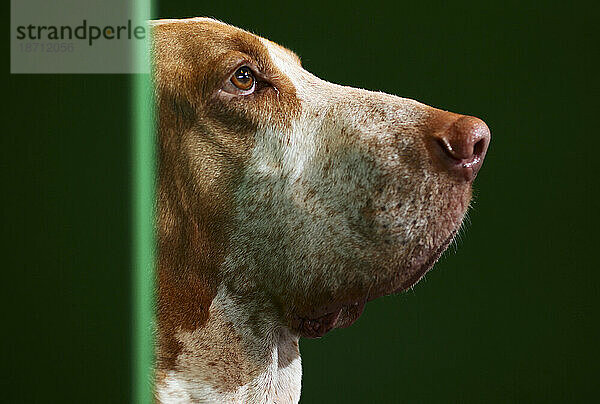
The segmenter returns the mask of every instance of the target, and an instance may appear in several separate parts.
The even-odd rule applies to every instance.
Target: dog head
[[[491,135],[482,120],[433,108],[412,100],[325,82],[303,69],[296,54],[266,39],[211,19],[157,21],[154,27],[154,64],[159,134],[159,264],[178,274],[163,274],[164,299],[175,299],[181,308],[164,316],[164,321],[195,327],[203,321],[203,310],[218,285],[225,285],[234,295],[270,303],[275,318],[300,336],[319,337],[335,327],[349,326],[361,313],[366,301],[411,287],[429,270],[459,230],[471,197],[471,184],[481,166]],[[192,280],[198,290],[176,288],[180,279]]]

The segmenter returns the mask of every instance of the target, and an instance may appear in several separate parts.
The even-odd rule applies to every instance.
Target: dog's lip
[[[296,315],[292,320],[292,328],[298,331],[302,337],[311,338],[317,338],[321,337],[334,328],[344,328],[350,326],[359,318],[363,311],[367,300],[355,301],[351,303],[336,303],[333,305],[327,305],[325,310],[319,308],[319,312],[325,311],[325,314],[319,315],[310,315],[307,317],[303,317]]]
[[[390,293],[398,293],[405,291],[415,285],[434,265],[439,259],[455,238],[458,229],[455,229],[445,240],[437,249],[432,252],[424,263],[420,266],[418,270],[413,272],[413,275],[409,278],[408,282],[402,282],[404,283]],[[373,297],[373,299],[369,299],[369,301],[381,296],[389,293],[385,293],[378,296]]]
[[[302,337],[313,338],[321,337],[334,328],[344,328],[353,324],[361,315],[367,302],[386,295],[400,293],[414,286],[434,265],[454,239],[458,229],[455,229],[434,251],[426,255],[427,259],[421,263],[405,270],[411,274],[406,281],[398,281],[403,271],[397,271],[393,278],[388,281],[379,281],[376,289],[370,290],[360,298],[353,297],[322,306],[303,315],[293,315],[292,326]]]

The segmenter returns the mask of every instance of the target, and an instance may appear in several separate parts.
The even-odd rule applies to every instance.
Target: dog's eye
[[[238,68],[232,76],[230,80],[233,85],[244,92],[251,91],[255,84],[255,79],[253,74],[250,68],[246,66],[241,66],[243,67]]]
[[[249,67],[252,65],[243,65],[237,68],[228,78],[224,83],[219,91],[237,96],[247,96],[271,86],[270,82],[254,67]]]

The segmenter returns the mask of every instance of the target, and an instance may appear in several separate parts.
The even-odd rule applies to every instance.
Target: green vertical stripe
[[[153,370],[154,348],[153,338],[154,312],[155,229],[154,225],[155,203],[155,144],[152,84],[150,74],[133,74],[132,120],[133,138],[132,148],[133,176],[133,193],[132,197],[133,217],[133,272],[132,285],[133,333],[132,338],[133,346],[132,383],[133,381],[132,401],[137,404],[147,404],[152,402],[153,392]],[[149,63],[149,41],[135,41],[133,62],[137,67]],[[134,4],[133,17],[137,23],[148,20],[151,16],[151,0],[135,0]]]

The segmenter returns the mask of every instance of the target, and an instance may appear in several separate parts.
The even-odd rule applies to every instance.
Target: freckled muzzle
[[[330,301],[307,310],[298,310],[292,315],[291,326],[299,335],[309,338],[319,338],[334,328],[347,327],[354,323],[361,315],[367,302],[385,295],[403,292],[417,283],[432,267],[451,243],[460,227],[471,196],[471,185],[482,165],[492,136],[486,124],[477,118],[431,109],[429,122],[419,127],[419,131],[412,134],[414,138],[409,151],[398,146],[398,155],[407,159],[393,166],[374,199],[374,214],[382,250],[387,250],[389,259],[386,264],[372,268],[372,282],[363,282],[363,289],[357,288],[336,294]]]

